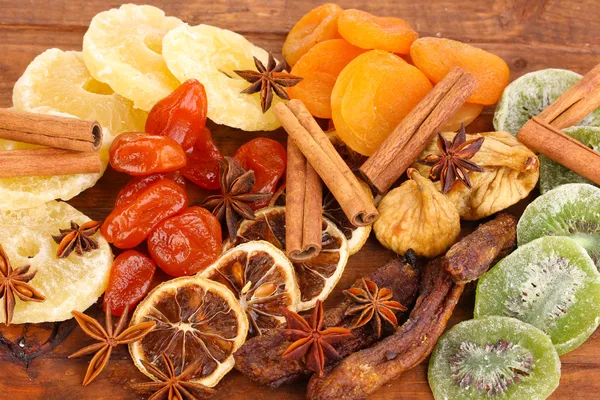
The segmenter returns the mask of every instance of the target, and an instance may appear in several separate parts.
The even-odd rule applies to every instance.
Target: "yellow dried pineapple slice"
[[[263,114],[259,94],[241,94],[250,84],[235,74],[233,70],[256,70],[253,59],[253,55],[267,66],[268,52],[252,44],[242,36],[234,32],[207,25],[190,26],[186,24],[171,31],[163,38],[163,55],[171,72],[182,82],[192,78],[199,80],[206,88],[208,103],[208,117],[217,123],[249,131],[273,130],[281,126],[271,109]],[[273,105],[282,100],[274,95]]]
[[[94,79],[89,72],[83,60],[82,52],[64,51],[57,49],[49,49],[35,58],[29,65],[14,87],[13,94],[13,103],[15,108],[26,111],[37,107],[48,107],[84,119],[96,120],[114,135],[129,131],[144,131],[147,113],[133,107],[133,102],[115,93],[109,86]]]
[[[99,81],[107,84],[117,93],[133,101],[136,107],[148,112],[156,102],[165,97],[179,86],[179,82],[169,71],[161,54],[163,36],[169,31],[184,23],[175,17],[167,17],[163,11],[153,6],[126,4],[119,8],[99,13],[93,18],[83,40],[83,54],[85,62],[92,76]]]
[[[0,213],[0,242],[8,257],[13,268],[29,265],[38,272],[30,283],[45,296],[46,300],[41,303],[16,301],[16,306],[12,323],[17,324],[61,321],[72,318],[71,311],[76,310],[82,312],[96,302],[106,289],[113,258],[110,246],[100,233],[93,236],[99,242],[99,249],[80,256],[74,252],[65,259],[57,259],[56,254],[58,245],[53,241],[52,235],[59,235],[59,228],[68,229],[71,221],[81,224],[91,219],[66,203],[53,201],[34,208]],[[0,309],[0,325],[5,321],[4,310]]]
[[[103,142],[100,152],[103,168],[101,173],[54,176],[40,176],[5,178],[0,178],[0,211],[14,210],[41,206],[45,203],[55,199],[69,200],[88,188],[93,186],[101,177],[108,164],[108,150],[113,139],[108,130],[103,128]],[[33,145],[0,139],[0,150],[13,150],[40,147]],[[74,116],[58,112],[47,107],[40,107],[29,111],[46,114],[70,117]]]

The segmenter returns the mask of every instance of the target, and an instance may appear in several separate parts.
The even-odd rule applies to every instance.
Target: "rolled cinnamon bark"
[[[286,193],[286,251],[289,258],[294,261],[302,261],[310,259],[318,255],[321,249],[322,222],[322,184],[318,175],[310,165],[302,153],[294,143],[292,139],[288,137],[287,154]]]
[[[0,178],[18,177],[27,176],[43,176],[66,175],[86,173],[99,173],[102,169],[99,153],[93,152],[77,152],[60,149],[41,148],[37,149],[0,151]]]
[[[102,130],[98,122],[66,117],[48,115],[19,111],[12,109],[0,109],[0,138],[21,142],[81,152],[93,152],[98,151],[102,143]]]

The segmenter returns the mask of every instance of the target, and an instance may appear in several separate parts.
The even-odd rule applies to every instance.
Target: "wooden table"
[[[549,67],[566,68],[583,74],[600,61],[600,3],[596,0],[489,0],[467,1],[449,0],[413,1],[379,0],[371,1],[346,0],[338,2],[345,8],[358,8],[386,16],[396,16],[405,19],[424,36],[434,36],[458,39],[491,51],[504,58],[510,67],[512,79],[528,72]],[[146,379],[134,366],[124,346],[114,353],[109,365],[97,380],[84,389],[80,384],[90,358],[67,360],[69,354],[90,342],[71,320],[61,324],[52,324],[0,327],[0,398],[61,400],[78,399],[140,399],[129,386]],[[90,20],[96,13],[120,5],[119,1],[105,0],[70,1],[66,0],[0,0],[0,107],[11,106],[12,87],[30,61],[37,55],[51,47],[80,50],[82,39]],[[320,4],[322,0],[228,0],[194,1],[147,1],[193,25],[204,23],[235,30],[266,49],[278,53],[288,31],[305,12]],[[552,399],[594,398],[600,391],[600,336],[597,332],[585,345],[563,357],[561,384]],[[292,400],[304,398],[304,385],[299,385],[270,390],[253,384],[240,374],[232,372],[220,384],[217,399]],[[127,176],[109,170],[97,185],[71,200],[71,204],[94,219],[103,219],[110,211],[117,192],[128,180]],[[337,290],[328,301],[333,303],[341,299],[341,289],[346,288],[357,277],[380,266],[392,255],[371,238],[362,251],[351,258]],[[432,398],[426,379],[426,364],[422,364],[399,379],[383,388],[371,398],[384,400]],[[212,125],[216,141],[225,154],[232,154],[238,146],[257,135]],[[473,295],[471,290],[466,293],[452,319],[452,324],[471,316]],[[491,129],[491,108],[470,127],[471,131]],[[284,141],[284,132],[277,131],[261,135]],[[197,201],[205,194],[192,188],[191,199]],[[87,312],[95,316],[101,314],[97,306]],[[514,209],[522,209],[523,203]]]

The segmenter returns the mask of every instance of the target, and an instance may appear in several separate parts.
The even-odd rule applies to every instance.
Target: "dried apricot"
[[[331,118],[331,93],[338,76],[347,64],[366,50],[352,45],[343,39],[332,39],[317,44],[299,59],[291,71],[292,75],[300,76],[304,79],[296,86],[288,88],[289,97],[302,100],[312,115],[321,118]]]
[[[411,45],[410,54],[415,66],[421,70],[434,84],[440,82],[452,68],[457,66],[471,73],[477,78],[478,88],[467,101],[473,103],[488,105],[495,104],[499,99],[504,89],[508,85],[510,72],[508,66],[504,60],[498,56],[479,48],[457,41],[441,38],[426,37],[417,40]]]
[[[332,92],[331,99],[333,121],[339,136],[353,151],[370,156],[397,125],[423,98],[432,88],[432,84],[423,73],[413,66],[407,63],[398,56],[381,50],[372,50],[359,56],[349,63],[340,74]]]
[[[457,131],[461,128],[461,124],[467,126],[475,120],[479,115],[483,109],[484,106],[480,104],[469,103],[465,103],[446,123],[442,128],[441,131]]]
[[[310,11],[299,20],[290,31],[283,46],[282,52],[288,64],[292,66],[311,48],[316,44],[323,41],[341,37],[338,32],[337,19],[343,9],[336,4],[326,3]]]
[[[400,54],[408,54],[410,50],[411,45],[419,36],[407,22],[399,18],[385,17],[378,17],[364,11],[353,9],[349,9],[343,11],[338,18],[338,29],[341,36],[349,42],[354,45],[364,49],[378,49]]]

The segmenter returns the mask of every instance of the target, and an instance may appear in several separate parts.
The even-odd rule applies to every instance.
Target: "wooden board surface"
[[[358,8],[387,16],[401,17],[411,23],[422,36],[437,36],[463,40],[496,53],[508,62],[513,79],[527,72],[549,67],[570,69],[583,74],[600,61],[600,2],[596,0],[446,0],[414,1],[376,0],[370,1],[348,0],[337,2],[345,8]],[[61,400],[78,399],[142,399],[131,390],[131,384],[145,380],[132,363],[124,346],[117,349],[103,374],[86,388],[79,386],[90,358],[67,360],[69,354],[90,342],[72,321],[58,324],[0,327],[0,398]],[[119,1],[95,0],[80,1],[58,0],[0,0],[0,107],[11,106],[12,86],[32,59],[47,48],[56,47],[66,50],[80,50],[82,38],[92,17],[98,12],[121,5]],[[192,25],[206,23],[237,31],[268,50],[279,53],[287,32],[304,13],[322,2],[317,0],[230,0],[194,1],[165,0],[147,2],[158,6]],[[594,398],[600,390],[600,335],[597,331],[586,344],[561,359],[563,363],[561,385],[551,399]],[[230,373],[219,386],[217,399],[291,400],[304,399],[304,386],[300,384],[272,390],[255,385],[238,373]],[[71,204],[94,219],[103,219],[110,211],[117,192],[128,180],[127,176],[109,170],[97,185],[71,200]],[[363,250],[351,258],[338,288],[328,301],[335,304],[341,297],[341,291],[358,277],[380,266],[392,255],[371,238]],[[426,364],[422,364],[398,380],[381,389],[372,399],[432,399],[426,379]],[[222,127],[211,126],[216,140],[224,154],[232,154],[239,145],[256,136],[267,136],[283,142],[285,136],[282,130],[258,135]],[[452,324],[472,316],[473,290],[466,293],[452,319]],[[473,129],[491,129],[491,110],[487,110]],[[190,194],[192,202],[200,200],[205,194],[191,187]],[[101,315],[97,306],[89,310],[90,315]]]

